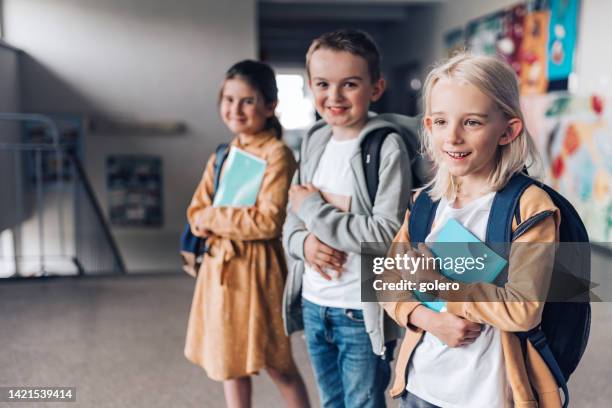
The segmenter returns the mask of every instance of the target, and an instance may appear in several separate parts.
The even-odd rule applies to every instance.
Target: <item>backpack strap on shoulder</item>
[[[520,208],[518,204],[522,193],[531,185],[536,181],[523,174],[516,174],[510,180],[503,189],[497,192],[493,201],[488,221],[485,240],[487,243],[500,244],[511,242],[512,234],[512,222],[514,218],[518,216],[517,223],[520,219]],[[501,244],[497,249],[493,248],[497,253],[502,246]],[[507,257],[508,253],[500,253],[501,256]],[[504,244],[505,249],[509,251],[509,246]]]
[[[379,182],[380,156],[381,149],[385,139],[388,134],[395,132],[394,128],[384,127],[373,130],[365,136],[361,143],[361,150],[362,160],[366,182],[369,198],[373,206],[374,204]]]
[[[418,196],[411,210],[408,228],[408,231],[411,243],[420,243],[424,242],[431,229],[435,216],[439,201],[433,202],[429,194],[429,190],[422,190]]]
[[[508,257],[513,234],[512,223],[515,218],[520,225],[521,219],[519,201],[524,191],[536,181],[523,173],[519,173],[513,176],[504,188],[497,193],[492,204],[487,226],[486,241],[490,247],[504,257]],[[564,394],[563,408],[567,408],[569,401],[569,394],[566,379],[552,351],[541,326],[541,324],[529,331],[515,333],[523,345],[527,340],[532,344],[542,358]]]
[[[215,157],[214,169],[213,188],[213,197],[217,190],[219,185],[220,179],[220,175],[222,167],[224,162],[227,157],[229,150],[229,145],[226,143],[222,143],[216,148]]]

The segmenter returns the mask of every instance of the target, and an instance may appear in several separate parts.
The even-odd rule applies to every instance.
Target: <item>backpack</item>
[[[527,340],[533,345],[545,362],[564,394],[564,408],[568,406],[569,396],[567,385],[570,376],[576,368],[586,348],[590,331],[591,309],[587,299],[577,302],[545,302],[540,325],[527,332],[516,333],[524,347]],[[498,191],[492,204],[487,226],[486,243],[508,260],[510,246],[500,244],[511,242],[518,236],[550,214],[548,211],[521,222],[519,200],[523,192],[532,184],[536,184],[548,194],[561,213],[560,242],[589,243],[589,238],[586,229],[577,212],[567,199],[550,187],[523,174],[516,174],[502,190]],[[415,201],[408,227],[412,243],[424,242],[431,228],[435,215],[438,202],[433,202],[425,190]],[[585,250],[579,256],[580,269],[586,282],[590,281],[590,250]],[[553,271],[553,279],[563,273],[562,266],[556,262]],[[519,227],[512,233],[512,223],[515,218]]]
[[[180,240],[180,252],[183,262],[183,270],[191,276],[196,277],[203,258],[204,254],[208,252],[208,248],[206,245],[206,239],[193,235],[188,221],[184,227]],[[221,169],[229,151],[227,143],[222,143],[216,149],[216,153],[214,165],[213,192],[212,199],[219,185]]]

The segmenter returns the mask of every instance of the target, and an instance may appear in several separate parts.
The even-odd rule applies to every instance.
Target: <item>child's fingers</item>
[[[346,260],[347,254],[341,251],[339,251],[322,243],[321,242],[317,249],[320,253],[324,254],[333,258],[339,262],[343,264]]]
[[[317,257],[317,261],[318,265],[322,268],[329,269],[338,270],[342,269],[342,264],[336,261],[332,258],[328,256],[324,255],[320,255],[318,256]]]
[[[312,265],[315,270],[316,271],[325,279],[329,281],[333,280],[332,279],[330,275],[323,271],[323,269],[318,265],[314,265],[314,264]]]
[[[480,333],[480,332],[469,331],[463,338],[463,340],[472,340],[472,341],[479,337]]]
[[[329,250],[324,248],[320,248],[317,252],[317,258],[323,261],[330,263],[336,263],[340,265],[344,263],[344,257],[340,254],[333,250]]]
[[[320,241],[319,242],[319,246],[321,251],[323,251],[327,253],[337,252],[339,253],[346,254],[342,251],[340,251]]]
[[[482,326],[480,324],[469,321],[466,321],[466,325],[465,328],[467,331],[474,332],[478,332],[478,333],[482,330]]]
[[[343,252],[334,251],[331,257],[335,263],[336,263],[341,266],[345,263],[347,258],[346,254],[342,253]]]

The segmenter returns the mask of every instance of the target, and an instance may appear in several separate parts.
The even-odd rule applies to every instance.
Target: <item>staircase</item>
[[[0,121],[16,124],[21,128],[37,123],[47,136],[34,140],[18,140],[14,137],[4,137],[0,132],[0,278],[15,278],[61,276],[116,274],[125,273],[124,263],[90,183],[75,150],[74,143],[61,142],[57,124],[52,117],[36,114],[0,113]]]

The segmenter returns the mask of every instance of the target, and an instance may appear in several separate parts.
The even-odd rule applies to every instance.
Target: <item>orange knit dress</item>
[[[232,140],[232,145],[266,160],[267,165],[256,203],[253,207],[211,207],[214,170],[214,154],[208,162],[202,179],[186,212],[194,235],[208,237],[209,254],[205,255],[197,277],[189,319],[184,353],[188,360],[203,367],[210,378],[219,381],[251,375],[268,366],[284,373],[297,373],[292,357],[289,338],[284,334],[282,318],[282,297],[287,270],[280,238],[286,212],[289,188],[296,165],[293,155],[283,142],[277,139],[272,131],[265,131],[258,134]]]

